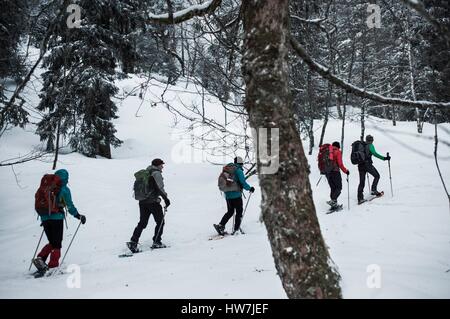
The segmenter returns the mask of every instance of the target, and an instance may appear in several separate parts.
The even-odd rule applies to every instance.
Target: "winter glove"
[[[347,170],[346,175],[348,176],[350,174],[349,170]]]
[[[169,199],[167,198],[164,199],[165,204],[165,208],[169,207],[171,203]]]
[[[78,214],[74,217],[80,220],[83,225],[86,223],[86,217],[84,215]]]
[[[391,157],[389,155],[385,157],[384,160],[386,160],[390,161]]]
[[[249,193],[253,193],[255,190],[254,186],[253,188],[252,186],[249,191],[251,192]]]

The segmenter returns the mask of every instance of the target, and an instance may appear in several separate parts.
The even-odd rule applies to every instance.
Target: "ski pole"
[[[37,245],[33,256],[30,264],[28,272],[29,270],[30,272],[32,265],[33,261],[35,257],[41,241],[44,233],[44,229],[43,229],[39,240]]]
[[[67,211],[64,206],[63,211],[64,209],[64,217],[66,228],[67,229],[68,229],[68,225],[66,217],[67,215]]]
[[[164,207],[163,219],[160,225],[156,236],[155,239],[156,240],[158,239],[163,225],[164,225],[165,217],[167,210],[167,206]]]
[[[323,176],[324,175],[321,175],[317,183],[316,184],[316,188],[318,186]]]
[[[246,211],[250,200],[251,196],[253,193],[249,193],[251,194],[249,196],[245,207],[241,218],[241,224],[242,226],[242,222]],[[243,232],[241,228],[240,227],[239,229],[242,234]]]
[[[349,177],[348,174],[346,179],[347,181],[347,185],[348,187],[347,186],[348,201],[348,210],[350,210],[350,203],[349,188]]]
[[[232,232],[234,232],[235,226],[236,213],[235,215],[233,212],[233,227],[232,225],[233,229],[232,227]]]
[[[81,219],[76,230],[66,251],[61,262],[58,267],[58,271],[59,269],[63,263],[68,252],[78,231],[81,225]],[[53,273],[53,274],[57,272],[57,271]]]
[[[390,159],[388,160],[389,174],[390,181],[391,193],[392,198],[393,196],[393,192],[392,179],[391,172]],[[389,157],[389,151],[387,154],[387,157]]]

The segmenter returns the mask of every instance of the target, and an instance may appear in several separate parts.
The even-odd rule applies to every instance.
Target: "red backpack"
[[[335,167],[334,162],[335,160],[333,154],[333,146],[330,144],[324,144],[319,148],[318,159],[318,165],[320,173],[321,174],[326,174],[332,171]]]
[[[40,216],[45,215],[49,215],[53,213],[57,213],[60,211],[57,200],[60,191],[62,186],[62,182],[59,176],[52,174],[46,174],[42,177],[40,185],[35,195],[35,210]]]

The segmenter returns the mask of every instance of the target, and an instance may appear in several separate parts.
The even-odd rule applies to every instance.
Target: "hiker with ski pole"
[[[47,270],[60,266],[59,260],[61,255],[61,250],[63,237],[64,221],[65,216],[64,211],[64,206],[72,216],[80,220],[80,224],[86,224],[86,217],[80,214],[73,204],[70,190],[67,186],[69,175],[68,171],[64,169],[60,169],[53,174],[47,174],[42,177],[40,186],[35,195],[35,211],[39,214],[48,242],[39,253],[32,261],[35,266],[38,270],[34,275],[37,277],[43,277]],[[50,260],[48,264],[45,262],[50,255]]]
[[[341,193],[342,189],[342,179],[340,171],[341,169],[347,176],[347,182],[348,180],[349,171],[344,165],[342,159],[342,153],[340,149],[340,143],[336,141],[331,144],[324,144],[320,147],[318,155],[318,163],[319,169],[321,174],[325,175],[329,184],[330,188],[330,200],[326,203],[330,205],[330,209],[327,213],[331,213],[342,209],[342,204],[338,204],[337,200]]]
[[[388,152],[386,158],[378,153],[377,152],[373,144],[374,138],[370,135],[366,135],[366,142],[360,141],[355,141],[352,146],[351,160],[353,164],[358,165],[358,169],[359,173],[360,181],[357,194],[358,200],[358,205],[363,203],[368,200],[364,198],[363,192],[364,188],[366,175],[367,173],[373,176],[373,181],[371,187],[371,195],[375,197],[372,198],[380,197],[385,193],[382,191],[380,192],[376,189],[380,178],[380,175],[376,168],[374,167],[372,159],[372,155],[384,161],[391,159]]]
[[[162,197],[165,204],[165,211],[170,204],[170,201],[164,187],[162,172],[165,162],[158,158],[155,158],[147,169],[143,169],[135,173],[134,194],[135,199],[139,201],[140,218],[130,240],[127,245],[131,252],[135,253],[139,252],[138,243],[143,230],[147,227],[150,215],[153,215],[156,224],[154,232],[152,249],[168,247],[160,241],[163,233],[165,212],[163,214],[163,209],[160,203]]]
[[[242,191],[245,189],[251,193],[255,192],[255,188],[249,185],[246,181],[243,171],[243,159],[239,156],[234,158],[234,162],[230,163],[223,167],[223,169],[218,179],[218,184],[219,190],[225,193],[225,195],[227,206],[227,211],[224,215],[219,223],[213,225],[219,235],[225,235],[225,227],[227,222],[234,214],[236,212],[234,227],[231,234],[235,234],[240,228],[242,219],[243,209]]]

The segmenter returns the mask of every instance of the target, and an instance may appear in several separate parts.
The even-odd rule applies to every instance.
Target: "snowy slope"
[[[286,298],[275,269],[265,228],[258,222],[260,195],[256,176],[248,181],[257,188],[245,216],[243,227],[247,234],[214,241],[207,241],[214,232],[212,224],[219,221],[226,209],[225,201],[220,196],[216,184],[219,167],[206,163],[181,163],[173,151],[179,141],[171,128],[172,116],[162,107],[151,108],[145,103],[138,111],[140,100],[132,95],[120,105],[120,117],[116,123],[119,138],[125,141],[123,146],[113,151],[113,160],[87,158],[77,154],[61,155],[58,167],[69,169],[73,201],[81,213],[87,215],[87,223],[81,228],[66,258],[64,269],[71,263],[81,266],[81,288],[67,288],[68,274],[38,280],[27,276],[29,263],[41,232],[33,210],[34,193],[42,175],[50,170],[52,163],[37,161],[15,166],[16,177],[10,167],[0,167],[0,249],[3,261],[0,265],[0,298],[256,298]],[[450,298],[450,213],[432,158],[423,156],[410,149],[407,144],[423,153],[432,154],[432,142],[403,132],[414,132],[414,123],[400,123],[394,129],[388,121],[374,119],[367,132],[375,136],[375,144],[380,154],[389,151],[392,156],[392,167],[395,197],[390,196],[387,163],[379,161],[374,162],[381,174],[380,188],[385,190],[386,196],[361,206],[356,205],[357,170],[348,162],[349,146],[347,141],[345,163],[350,169],[351,207],[333,215],[325,215],[329,190],[324,180],[316,187],[319,176],[316,166],[317,149],[309,158],[312,170],[311,181],[321,227],[332,257],[341,271],[344,298]],[[132,195],[133,172],[148,165],[153,157],[162,157],[167,163],[163,175],[172,203],[167,214],[163,240],[171,248],[141,253],[131,258],[118,258],[138,221],[138,206]],[[0,139],[0,160],[27,153],[39,140],[30,126],[26,131],[15,129],[8,132]],[[381,288],[367,288],[367,266],[377,264],[381,272]],[[63,244],[63,254],[79,222],[69,216]],[[340,136],[340,122],[331,120],[325,139],[331,143],[335,136]],[[356,140],[359,134],[359,123],[347,123],[346,141]],[[443,174],[449,179],[450,171],[448,148],[441,146]],[[140,242],[145,246],[151,245],[154,223],[152,219],[144,232]],[[158,97],[165,86],[154,85],[150,93]],[[126,89],[136,85],[135,79],[124,80],[121,87]],[[424,126],[424,136],[432,135],[432,126]],[[346,204],[347,193],[345,184],[340,200]],[[450,137],[441,132],[448,142]],[[183,96],[185,101],[193,97]]]

